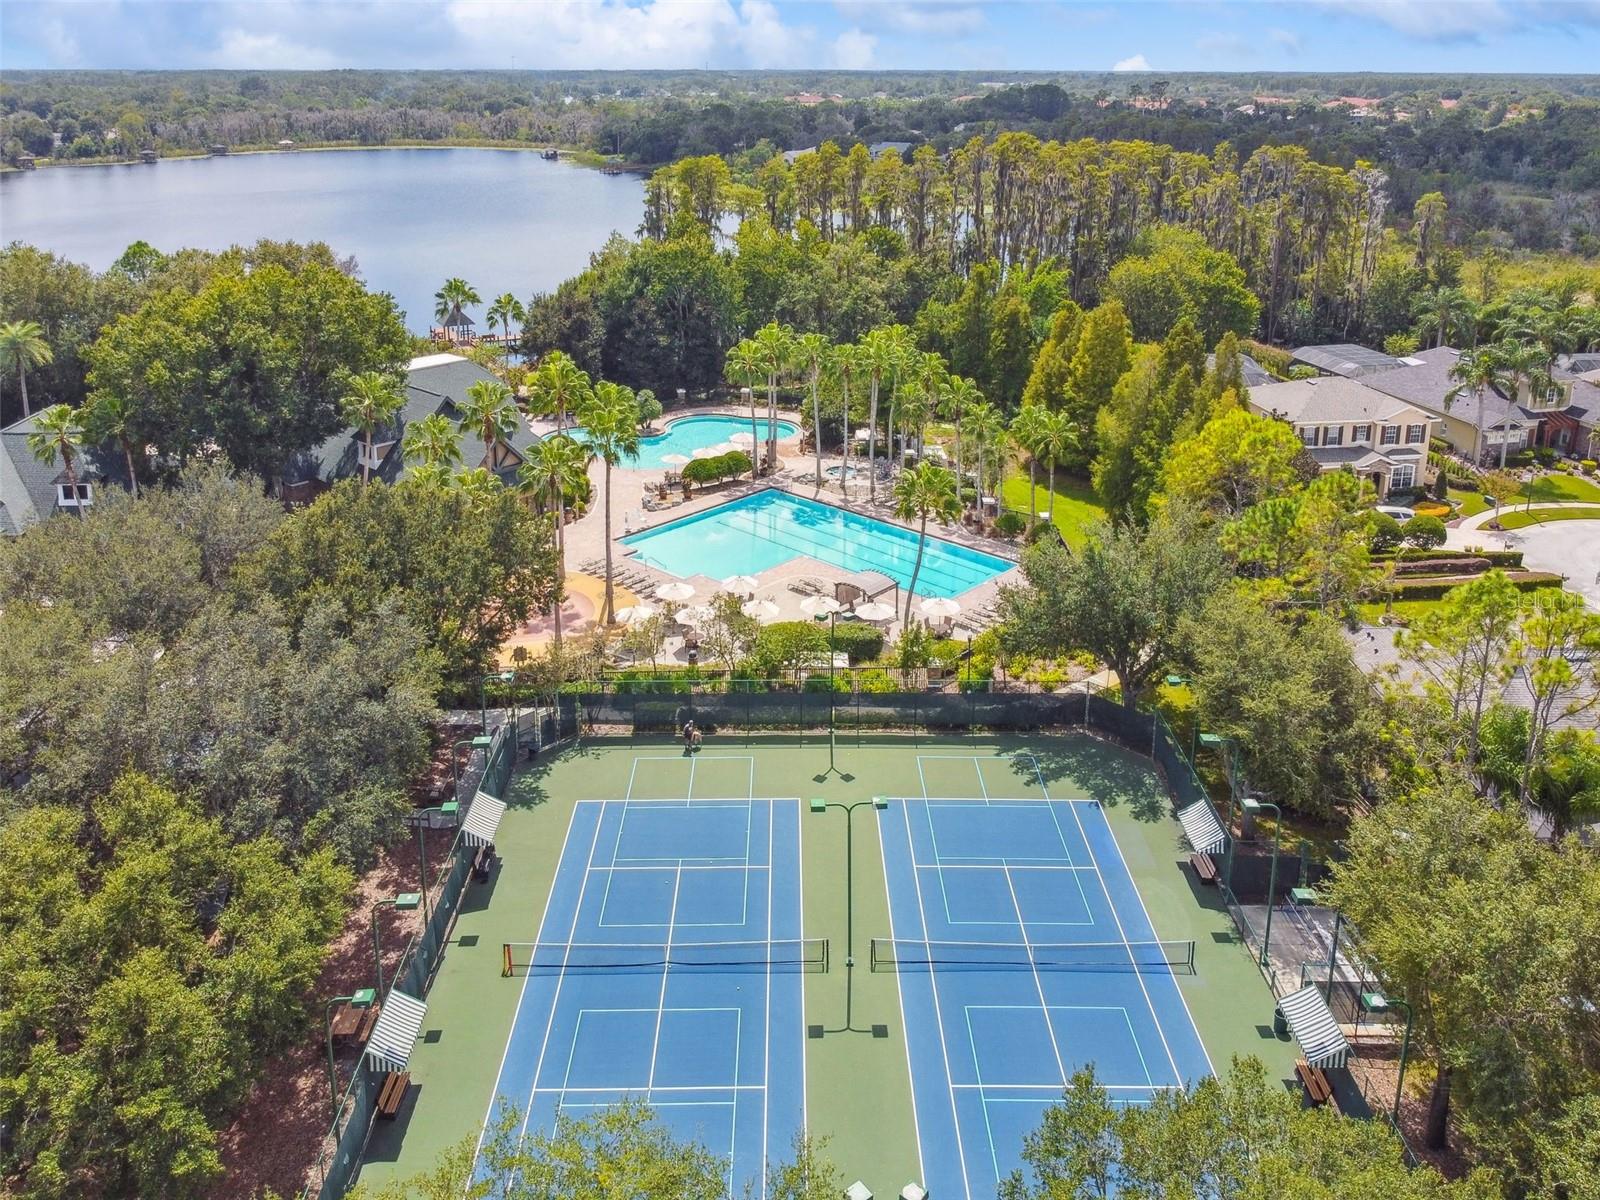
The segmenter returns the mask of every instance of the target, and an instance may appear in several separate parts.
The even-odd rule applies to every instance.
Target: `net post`
[[[513,965],[512,948],[509,943],[503,943],[502,977],[510,977],[513,972]]]

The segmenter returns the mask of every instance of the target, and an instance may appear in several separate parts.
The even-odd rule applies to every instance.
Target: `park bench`
[[[1197,877],[1201,883],[1215,885],[1218,881],[1219,875],[1214,861],[1208,853],[1195,853],[1190,856],[1189,862]]]
[[[369,1039],[378,1019],[382,1006],[376,1003],[367,1007],[354,1036],[354,1044],[359,1047],[364,1047]]]
[[[399,1111],[409,1084],[409,1073],[391,1071],[386,1073],[380,1092],[376,1110],[379,1118],[392,1121]]]
[[[1302,1059],[1296,1062],[1296,1073],[1314,1107],[1319,1107],[1334,1100],[1333,1090],[1325,1074],[1320,1068],[1311,1066],[1306,1060]]]

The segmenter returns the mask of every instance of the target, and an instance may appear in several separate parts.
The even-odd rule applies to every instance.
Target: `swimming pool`
[[[850,572],[868,570],[880,572],[908,587],[916,560],[917,532],[772,488],[622,540],[640,561],[677,576],[703,575],[718,579],[735,574],[758,574],[801,555]],[[930,534],[917,586],[918,597],[955,597],[1008,570],[1012,564],[1005,559],[937,538]]]
[[[638,458],[623,461],[623,467],[639,470],[658,470],[675,469],[677,465],[662,462],[664,456],[674,454],[692,458],[696,450],[727,442],[738,433],[752,434],[752,422],[746,417],[722,415],[690,416],[673,421],[662,433],[640,439]],[[795,437],[800,428],[792,422],[779,420],[777,424],[777,435],[780,440]],[[762,414],[755,423],[759,437],[764,441],[768,434],[767,419]],[[585,431],[579,427],[567,429],[567,433],[581,441]],[[749,443],[735,447],[750,452]]]

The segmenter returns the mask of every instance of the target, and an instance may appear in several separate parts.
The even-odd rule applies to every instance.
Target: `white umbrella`
[[[754,444],[755,436],[751,433],[742,431],[731,435],[728,441],[733,444],[742,446]]]
[[[721,580],[721,587],[726,591],[738,593],[744,593],[753,592],[758,585],[758,580],[752,575],[732,575]]]
[[[873,601],[868,603],[859,605],[854,609],[855,614],[862,619],[871,622],[891,620],[897,615],[894,606],[878,601]]]
[[[937,618],[946,618],[956,616],[961,610],[961,605],[953,599],[935,597],[922,600],[918,606],[921,612],[927,616]]]
[[[712,458],[724,452],[714,446],[704,446],[696,449],[693,453],[693,457],[697,459]]]
[[[770,600],[763,599],[747,601],[741,608],[743,613],[760,621],[770,621],[780,614],[778,606]]]
[[[686,582],[674,581],[662,585],[656,588],[654,594],[657,599],[670,602],[681,602],[691,599],[695,593],[694,587]]]
[[[841,603],[831,596],[823,595],[813,595],[805,598],[800,604],[801,610],[812,617],[823,616],[839,612],[843,607]]]
[[[660,460],[664,465],[673,466],[681,466],[686,464],[691,461],[689,457],[680,453],[670,453],[662,456]]]
[[[616,621],[627,624],[641,623],[656,615],[657,609],[653,606],[645,603],[641,603],[616,610]]]
[[[692,626],[697,625],[702,625],[711,620],[714,614],[712,607],[706,603],[687,607],[679,611],[678,616],[679,621]]]

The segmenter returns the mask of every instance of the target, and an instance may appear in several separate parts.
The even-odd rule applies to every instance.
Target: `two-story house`
[[[82,447],[74,461],[75,486],[69,480],[59,457],[53,466],[39,460],[28,445],[28,436],[35,431],[36,413],[0,430],[0,536],[16,536],[38,521],[51,515],[76,513],[90,507],[106,486],[128,488],[126,461],[120,450],[112,445]]]
[[[1249,408],[1257,413],[1283,420],[1293,427],[1304,446],[1324,471],[1348,470],[1372,483],[1380,497],[1421,487],[1426,481],[1428,442],[1434,431],[1435,419],[1422,409],[1366,386],[1363,382],[1338,376],[1327,376],[1250,388]]]

